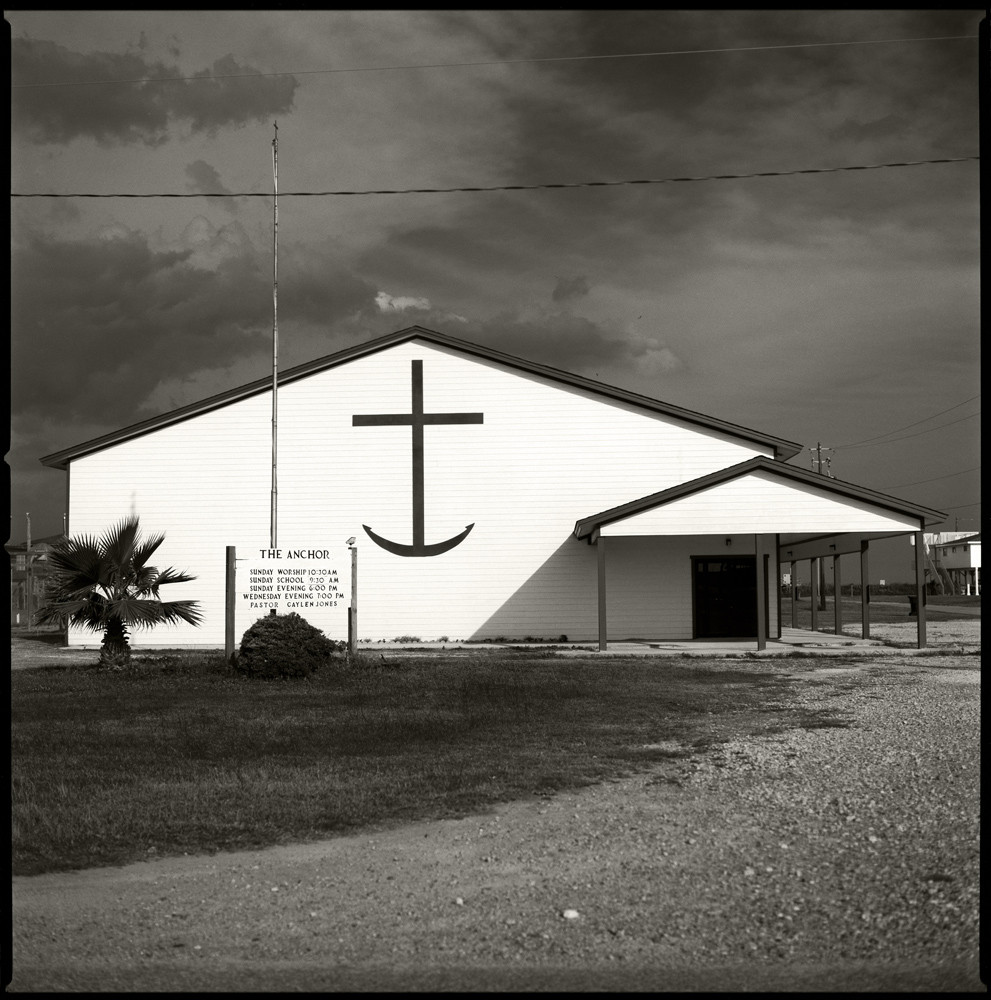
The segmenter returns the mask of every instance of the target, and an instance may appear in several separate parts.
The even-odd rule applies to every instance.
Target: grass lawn
[[[941,595],[933,595],[928,598],[928,606],[965,607],[980,610],[982,597],[978,595],[970,595],[958,594],[954,595],[946,594]]]
[[[691,752],[651,747],[668,740],[699,749],[739,735],[844,724],[842,719],[801,709],[794,703],[792,681],[756,666],[689,660],[564,659],[537,652],[505,651],[400,658],[354,669],[328,667],[304,682],[250,681],[231,676],[217,654],[136,655],[136,667],[119,673],[74,665],[12,671],[12,871],[23,874],[123,863],[149,856],[247,848],[318,838],[380,824],[464,814],[498,801],[576,787],[639,769],[662,757]]]

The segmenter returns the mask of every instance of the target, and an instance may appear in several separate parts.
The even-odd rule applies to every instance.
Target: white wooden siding
[[[279,547],[302,545],[339,551],[341,578],[350,579],[346,539],[354,534],[359,546],[359,638],[542,636],[593,639],[597,630],[595,550],[571,536],[576,519],[770,452],[769,448],[425,342],[409,341],[279,387]],[[271,396],[263,393],[115,445],[71,462],[70,532],[100,532],[116,519],[135,511],[148,531],[166,531],[160,563],[191,571],[198,580],[171,588],[171,597],[199,599],[207,618],[202,628],[179,626],[135,635],[135,645],[222,645],[224,637],[224,557],[227,544],[245,553],[268,545],[271,447]],[[369,540],[361,525],[397,542],[411,542],[411,434],[409,426],[352,426],[352,415],[411,412],[411,360],[422,359],[426,412],[483,412],[484,423],[425,427],[425,541],[437,543],[475,524],[465,542],[439,557],[403,558],[388,553]],[[93,642],[91,634],[72,634],[72,643]],[[636,591],[630,593],[630,615],[636,617]],[[638,606],[655,612],[646,595]]]
[[[781,479],[766,471],[755,471],[652,509],[603,526],[600,533],[605,536],[658,534],[663,535],[694,534],[708,532],[743,533],[832,532],[918,530],[918,521],[881,510],[863,501],[842,497],[812,485]]]

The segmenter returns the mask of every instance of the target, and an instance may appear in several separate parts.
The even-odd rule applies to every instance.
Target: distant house
[[[48,554],[56,543],[65,536],[55,535],[32,540],[30,550],[26,543],[6,543],[5,547],[11,562],[11,625],[29,625],[31,616],[40,606],[49,574]]]
[[[952,532],[938,534],[925,534],[924,538],[935,573],[944,581],[949,583],[953,592],[979,595],[981,582],[981,535]]]

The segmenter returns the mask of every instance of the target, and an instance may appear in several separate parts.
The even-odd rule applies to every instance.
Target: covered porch
[[[818,598],[819,560],[832,559],[837,593],[842,584],[839,572],[841,555],[858,552],[861,590],[861,641],[870,642],[869,542],[874,539],[905,535],[915,536],[915,597],[918,649],[926,646],[924,549],[922,536],[926,525],[943,521],[944,513],[765,458],[755,458],[723,470],[587,517],[575,523],[574,536],[597,548],[598,649],[609,649],[607,571],[611,539],[697,538],[698,555],[687,556],[682,545],[680,559],[691,559],[691,615],[682,622],[682,634],[670,637],[676,643],[715,639],[745,643],[748,649],[766,650],[769,642],[797,644],[795,591],[792,587],[790,616],[782,605],[780,582],[783,564],[791,565],[793,581],[798,562],[809,559],[813,584],[813,616],[811,634],[821,645],[829,634],[818,632]],[[835,601],[835,639],[850,642],[842,633],[842,601]],[[749,540],[743,554],[730,559],[728,552],[735,538]],[[667,571],[684,575],[686,567],[668,565]]]

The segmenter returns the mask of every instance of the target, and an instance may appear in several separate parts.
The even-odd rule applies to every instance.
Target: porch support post
[[[782,579],[780,551],[780,534],[775,534],[773,546],[773,576],[769,581],[769,587],[773,586],[775,601],[775,612],[776,632],[774,638],[778,640],[782,639],[782,591],[781,587]],[[770,621],[767,627],[770,631]]]
[[[861,596],[862,638],[866,639],[870,638],[869,603],[870,605],[868,555],[869,543],[865,538],[861,543],[860,562]]]
[[[841,558],[840,555],[834,555],[833,560],[834,602],[834,634],[838,636],[842,634],[842,588],[840,562]]]
[[[797,626],[797,561],[792,560],[790,564],[791,586],[791,626],[794,630]]]
[[[600,534],[596,541],[597,559],[598,622],[599,651],[606,651],[607,647],[606,587],[605,540]]]
[[[814,557],[810,561],[810,570],[811,578],[810,582],[811,602],[811,627],[812,631],[818,631],[818,608],[819,596],[818,592],[819,576],[819,559]]]
[[[924,536],[922,530],[914,533],[915,547],[915,562],[917,618],[917,648],[921,649],[926,647],[926,622],[925,595]]]
[[[767,574],[765,570],[765,560],[763,542],[763,536],[755,533],[756,577],[757,625],[757,647],[758,651],[766,649],[768,625],[765,614],[765,610],[767,606]]]

